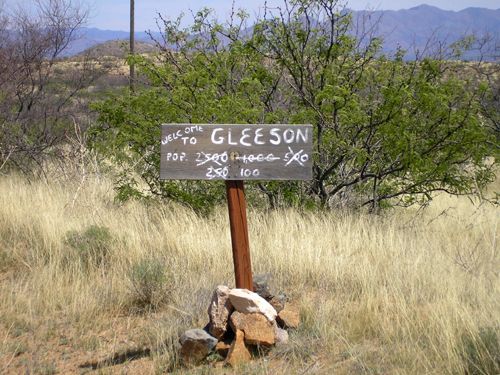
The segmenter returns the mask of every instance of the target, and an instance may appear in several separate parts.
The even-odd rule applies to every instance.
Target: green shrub
[[[110,250],[111,250],[112,238],[108,228],[102,226],[92,225],[82,232],[74,231],[67,232],[65,243],[75,252],[77,257],[84,267],[98,267],[104,264],[109,256]]]
[[[498,333],[498,329],[491,327],[481,327],[476,336],[470,334],[464,335],[462,339],[463,343],[463,352],[466,370],[465,371],[467,375],[485,375],[500,374],[500,339]]]
[[[350,33],[355,21],[352,16],[344,12],[339,1],[292,0],[290,10],[281,16],[271,11],[255,23],[250,34],[246,26],[249,14],[241,10],[230,22],[218,22],[208,8],[197,12],[187,28],[183,19],[165,20],[161,25],[164,43],[175,46],[176,54],[167,48],[152,56],[136,55],[129,59],[148,83],[131,94],[127,89],[93,105],[99,119],[89,130],[89,145],[124,172],[115,180],[119,199],[161,197],[181,203],[204,213],[225,200],[223,183],[210,181],[165,181],[160,179],[160,123],[312,124],[314,128],[312,181],[267,181],[247,183],[248,191],[267,199],[270,207],[291,206],[305,207],[347,205],[353,208],[367,207],[373,212],[394,205],[426,205],[440,191],[458,195],[475,194],[494,180],[497,158],[491,164],[483,161],[498,153],[491,115],[485,116],[481,98],[487,97],[492,88],[478,76],[460,74],[460,65],[442,58],[408,59],[403,48],[390,55],[383,54],[383,41],[370,33],[357,36]],[[320,13],[324,27],[303,20],[316,20]],[[498,113],[496,106],[487,112]],[[449,47],[458,52],[458,44]]]
[[[148,257],[142,259],[131,267],[128,274],[129,288],[132,295],[132,303],[133,307],[143,310],[154,309],[166,301],[170,294],[172,281],[172,277],[168,273],[164,264],[160,259]]]

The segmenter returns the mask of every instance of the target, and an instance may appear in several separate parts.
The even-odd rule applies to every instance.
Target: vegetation
[[[70,43],[78,37],[79,28],[86,22],[88,11],[70,0],[36,0],[32,6],[7,13],[0,1],[0,171],[13,170],[21,171],[27,175],[43,172],[43,165],[47,159],[60,160],[67,154],[70,137],[80,130],[86,128],[89,117],[85,112],[86,106],[78,94],[93,83],[104,71],[97,60],[81,57],[74,67],[61,68],[61,61]]]
[[[167,300],[173,286],[170,282],[171,275],[166,275],[172,271],[166,267],[165,263],[158,259],[152,257],[148,257],[142,259],[137,263],[132,266],[128,274],[130,286],[129,287],[133,295],[133,307],[140,309],[152,309],[157,308],[163,302]]]
[[[302,328],[292,333],[289,346],[274,349],[266,359],[259,358],[237,373],[285,374],[306,372],[352,374],[394,373],[405,374],[493,374],[498,372],[498,340],[500,336],[498,210],[489,204],[473,205],[469,200],[441,194],[424,210],[397,208],[381,215],[332,211],[319,215],[292,209],[265,212],[254,209],[249,211],[250,241],[254,273],[271,273],[278,289],[284,291],[301,306]],[[234,285],[227,212],[223,206],[204,217],[193,214],[192,210],[175,205],[146,205],[134,200],[121,205],[114,204],[113,181],[98,174],[90,174],[73,205],[74,192],[80,187],[78,179],[28,183],[14,174],[0,179],[0,246],[10,260],[0,273],[0,370],[6,373],[21,373],[50,365],[60,373],[68,373],[123,353],[149,349],[151,353],[144,357],[125,356],[123,363],[107,362],[104,372],[154,373],[169,370],[183,371],[176,360],[178,333],[184,329],[204,326],[207,322],[206,310],[212,290],[219,284]],[[80,254],[68,251],[67,232],[86,233],[92,225],[107,229],[114,240],[110,242],[107,262],[82,272]],[[131,284],[131,276],[140,291],[153,290],[153,308],[141,309]],[[207,364],[198,369],[199,373],[225,373]]]
[[[289,345],[273,348],[265,359],[257,356],[237,373],[436,374],[500,374],[500,257],[498,249],[498,206],[488,202],[499,186],[494,174],[498,164],[500,65],[451,61],[470,47],[485,46],[481,40],[467,39],[436,56],[409,61],[402,50],[391,56],[382,55],[374,24],[365,23],[354,31],[350,14],[339,11],[336,0],[289,0],[282,8],[268,9],[251,28],[246,12],[234,12],[227,23],[218,22],[207,9],[195,14],[193,25],[182,29],[180,20],[159,20],[163,33],[152,52],[127,58],[139,70],[133,93],[127,88],[126,67],[115,59],[94,60],[99,48],[72,59],[63,59],[64,50],[86,18],[86,12],[68,0],[36,0],[39,13],[0,13],[0,373],[68,373],[90,371],[144,373],[186,372],[177,359],[179,332],[207,324],[206,308],[215,285],[235,285],[223,184],[215,182],[159,181],[159,124],[170,122],[207,123],[312,123],[314,128],[314,166],[312,182],[268,181],[248,184],[250,242],[254,273],[272,273],[277,288],[299,303],[302,325],[291,333]],[[208,361],[194,373],[228,373]],[[99,119],[88,109],[91,101]]]
[[[74,231],[70,231],[66,236],[66,243],[76,252],[77,256],[81,261],[83,266],[86,268],[93,266],[98,267],[103,264],[108,256],[110,245],[112,238],[107,228],[94,225],[87,228],[81,233]]]
[[[413,61],[404,60],[405,51],[398,51],[393,57],[381,54],[381,42],[366,24],[367,31],[353,35],[350,14],[339,12],[337,1],[298,1],[289,2],[275,13],[268,11],[250,30],[247,25],[248,15],[241,11],[233,14],[228,23],[218,23],[207,9],[197,12],[191,27],[180,29],[181,20],[163,22],[163,39],[157,41],[160,54],[131,58],[148,84],[134,93],[113,97],[95,106],[99,113],[99,125],[93,129],[95,147],[118,164],[122,173],[118,181],[119,197],[158,195],[182,202],[198,209],[216,205],[222,195],[218,185],[195,182],[159,182],[159,123],[312,123],[315,129],[313,179],[310,183],[282,182],[263,182],[254,186],[269,200],[270,207],[285,205],[369,207],[374,212],[381,206],[423,204],[432,199],[432,192],[443,191],[456,195],[477,193],[493,180],[495,163],[484,162],[496,152],[495,132],[490,127],[492,120],[484,115],[482,103],[488,102],[491,91],[487,82],[460,74],[463,65],[445,60],[445,55]],[[450,52],[456,56],[465,45],[455,44]]]

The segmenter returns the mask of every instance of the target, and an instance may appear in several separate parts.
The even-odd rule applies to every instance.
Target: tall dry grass
[[[440,195],[425,211],[413,209],[389,212],[379,216],[349,212],[306,213],[293,210],[264,212],[250,209],[249,218],[252,260],[255,273],[271,272],[278,287],[300,303],[303,324],[292,336],[288,345],[272,351],[267,359],[258,359],[240,372],[256,373],[421,374],[486,374],[498,372],[500,325],[500,257],[498,247],[498,207]],[[0,365],[6,373],[36,365],[27,358],[42,357],[53,349],[49,343],[41,349],[37,341],[48,343],[63,330],[78,351],[77,338],[83,335],[94,340],[81,344],[91,355],[104,347],[98,335],[119,320],[142,318],[146,323],[138,336],[127,326],[135,341],[152,348],[152,371],[178,370],[175,353],[176,336],[183,329],[203,326],[206,322],[206,309],[212,289],[218,284],[234,285],[227,212],[223,206],[208,217],[200,217],[183,207],[133,202],[120,205],[113,202],[112,184],[107,178],[96,174],[88,177],[84,184],[70,179],[47,183],[27,181],[14,175],[0,178],[0,328]],[[28,334],[31,340],[23,350],[25,362],[19,364],[12,343]],[[137,295],[149,287],[151,293],[140,303]],[[146,274],[146,286],[137,282],[137,272]],[[64,368],[64,359],[54,359],[54,369]],[[148,263],[162,267],[149,269]]]

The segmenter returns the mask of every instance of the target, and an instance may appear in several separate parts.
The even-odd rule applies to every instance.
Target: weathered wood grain
[[[253,282],[249,241],[247,220],[246,213],[246,202],[244,190],[244,181],[225,181],[226,188],[232,245],[233,260],[235,275],[235,284],[237,288],[247,289],[253,292]]]
[[[171,124],[162,125],[160,179],[227,180],[309,180],[312,176],[312,125],[273,125],[261,124],[257,125]]]

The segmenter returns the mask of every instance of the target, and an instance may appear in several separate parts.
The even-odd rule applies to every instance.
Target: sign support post
[[[242,180],[229,180],[225,182],[226,184],[226,189],[228,204],[233,258],[236,287],[247,289],[253,292],[253,279],[252,274],[247,221],[246,214],[246,202],[244,190],[244,184]]]
[[[253,291],[253,282],[246,211],[246,202],[244,190],[244,180],[310,180],[312,176],[312,148],[313,130],[311,125],[282,124],[162,124],[161,146],[160,179],[165,180],[225,180],[227,197],[236,287]]]

